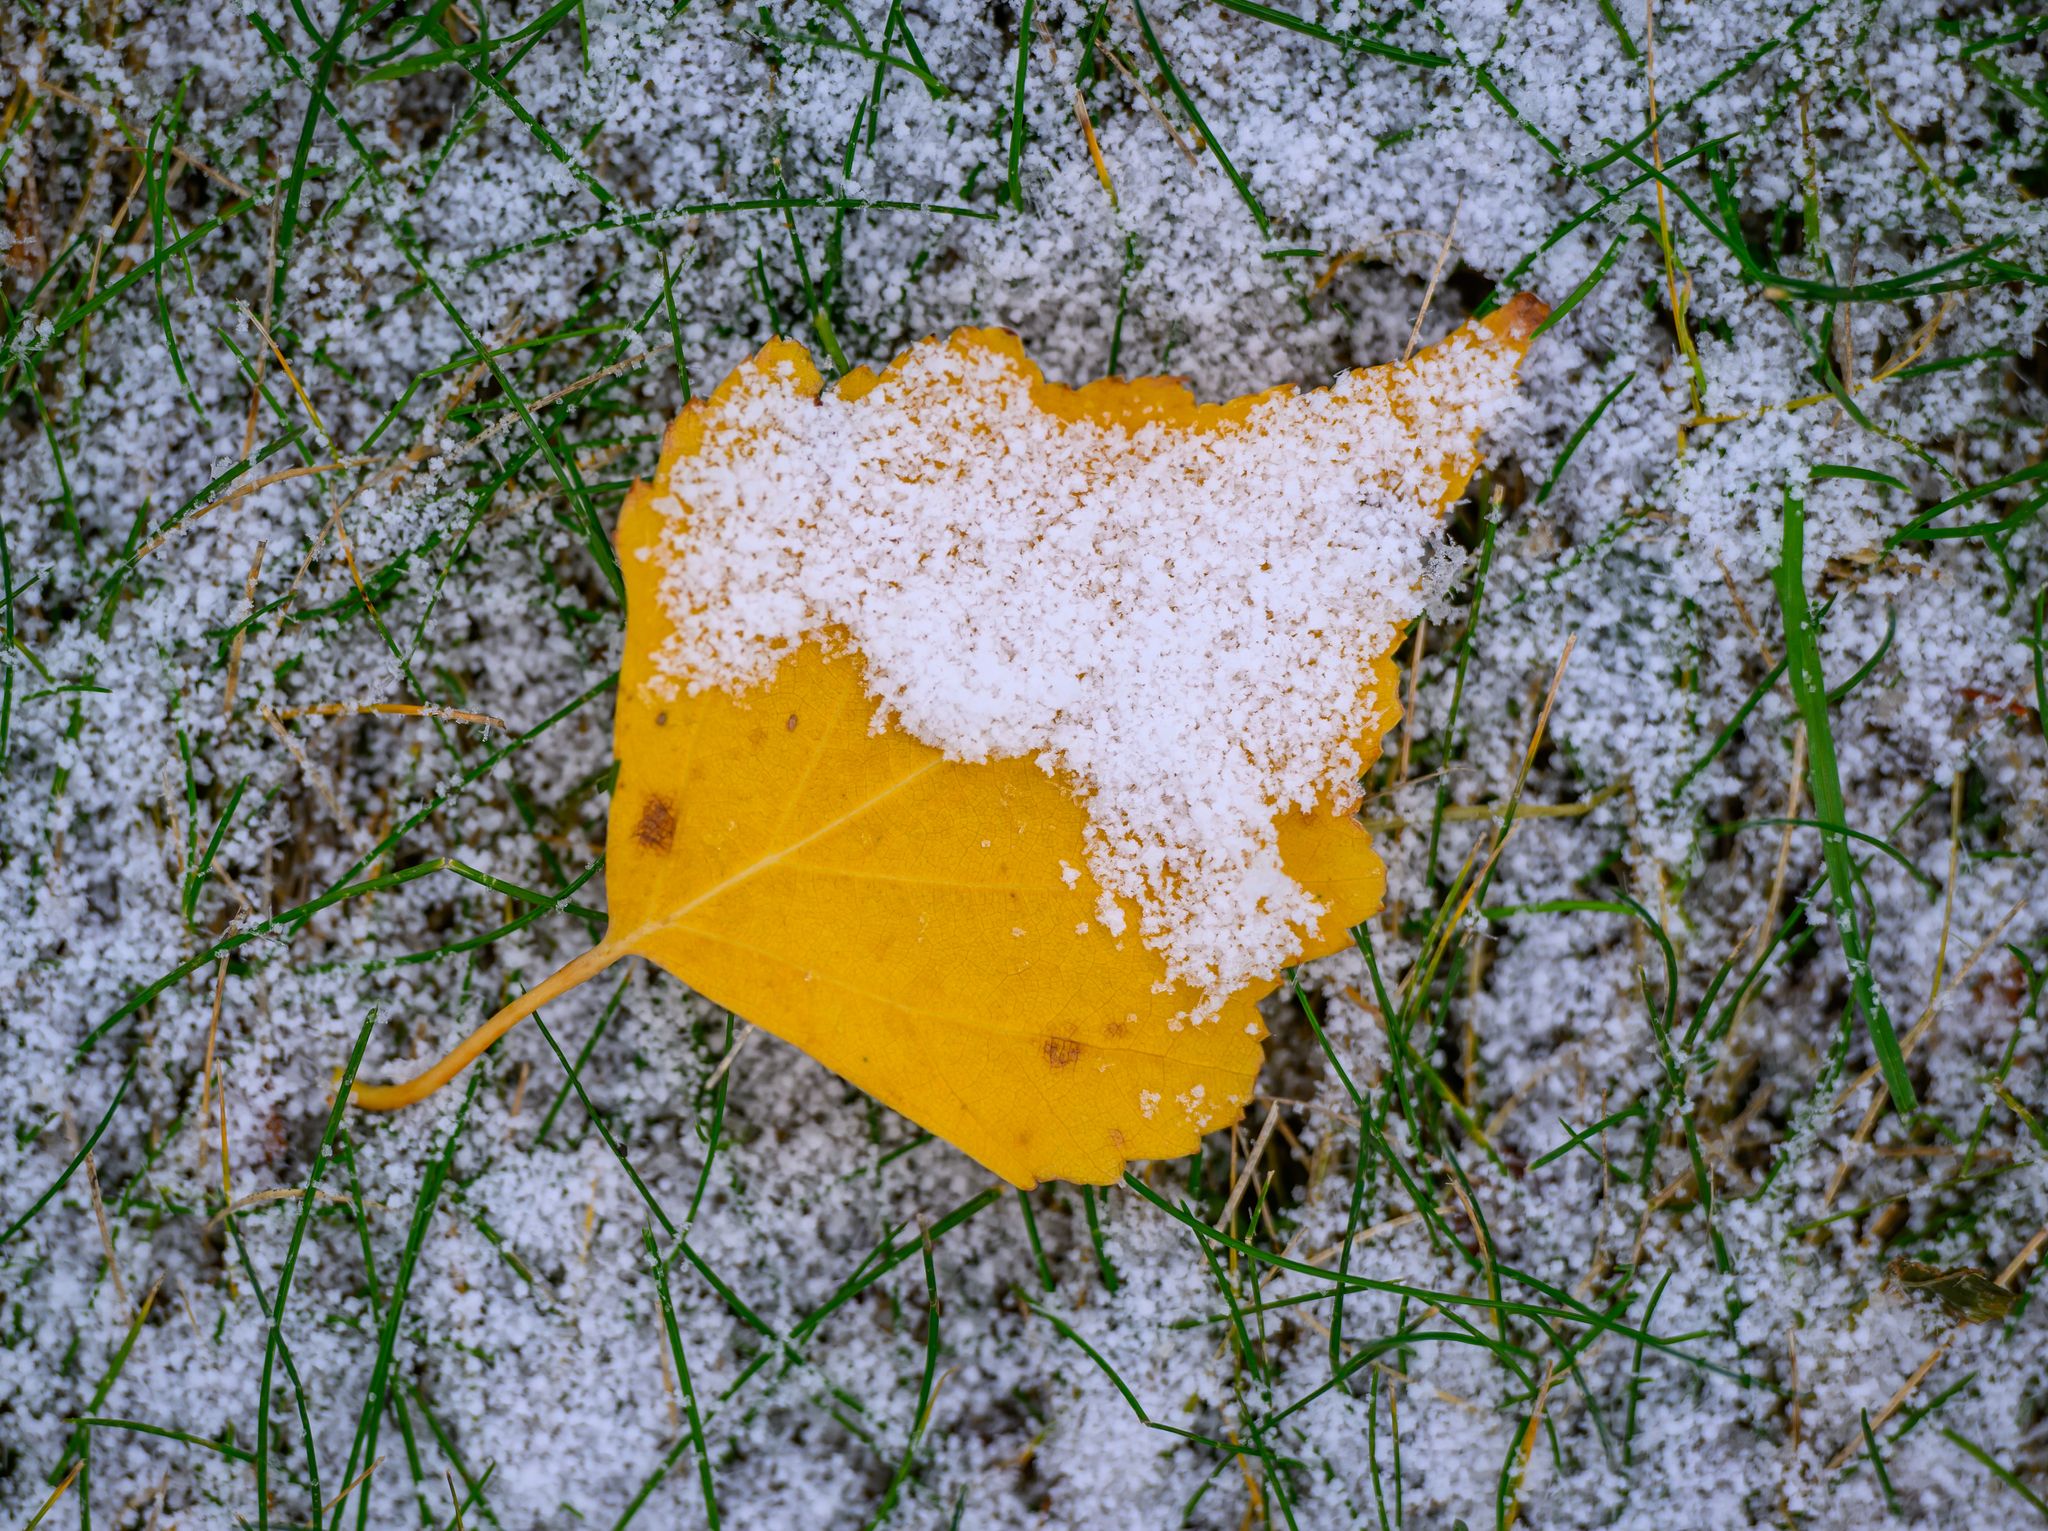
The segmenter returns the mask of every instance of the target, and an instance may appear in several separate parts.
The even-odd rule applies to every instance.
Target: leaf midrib
[[[937,755],[858,804],[797,840],[776,848],[670,910],[660,918],[646,922],[622,938],[604,943],[624,951],[637,951],[643,938],[680,924],[690,913],[712,902],[731,889],[780,864],[797,853],[853,822],[946,762]]]

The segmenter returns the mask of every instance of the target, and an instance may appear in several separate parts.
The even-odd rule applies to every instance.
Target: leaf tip
[[[1481,321],[1499,340],[1520,347],[1526,347],[1551,312],[1550,306],[1531,292],[1517,293],[1498,309]]]

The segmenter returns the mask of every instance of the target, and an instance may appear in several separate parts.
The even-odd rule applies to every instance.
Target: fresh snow
[[[1119,896],[1139,905],[1141,937],[1167,957],[1168,975],[1209,991],[1198,1020],[1249,981],[1274,978],[1324,911],[1281,865],[1275,816],[1356,804],[1360,733],[1386,724],[1372,712],[1372,669],[1424,604],[1447,474],[1472,464],[1471,439],[1506,396],[1517,354],[1506,344],[1467,333],[1392,373],[1348,372],[1327,388],[1263,399],[1239,425],[1210,429],[1062,421],[1032,400],[1033,376],[1004,353],[978,346],[926,344],[859,400],[809,394],[754,364],[706,418],[703,445],[677,460],[661,495],[663,598],[676,628],[655,660],[689,687],[742,689],[771,675],[783,652],[812,636],[852,646],[882,716],[957,760],[1030,757],[1071,784],[1090,814],[1090,869],[1105,892],[1097,917],[1120,932]]]
[[[2030,13],[1988,0],[1298,6],[1337,43],[1211,2],[1144,5],[1106,4],[1019,7],[948,1],[387,5],[323,59],[342,0],[28,0],[0,9],[5,397],[0,568],[0,1232],[62,1185],[0,1252],[0,1524],[24,1526],[65,1479],[84,1414],[233,1442],[232,1453],[103,1424],[46,1524],[226,1529],[261,1521],[252,1466],[270,1314],[339,1067],[369,1021],[368,1076],[404,1076],[579,948],[601,832],[620,621],[578,494],[604,527],[676,411],[781,330],[871,365],[963,324],[1008,325],[1053,379],[1171,372],[1211,401],[1390,359],[1448,333],[1505,277],[1561,308],[1480,443],[1489,473],[1450,525],[1463,568],[1434,578],[1414,705],[1362,810],[1389,862],[1389,910],[1371,932],[1389,986],[1412,970],[1443,887],[1485,843],[1570,639],[1518,826],[1409,1044],[1487,1137],[1418,1142],[1389,1094],[1393,1053],[1362,956],[1302,974],[1334,1056],[1375,1108],[1371,1134],[1297,1009],[1283,1004],[1242,1137],[1213,1136],[1202,1179],[1214,1212],[1276,1111],[1236,1226],[1261,1249],[1354,1275],[1463,1299],[1580,1300],[1657,1340],[1361,1288],[1336,1307],[1314,1278],[1216,1254],[1130,1189],[1032,1197],[1048,1292],[1020,1206],[970,1163],[641,965],[554,1004],[430,1106],[349,1123],[300,1245],[270,1377],[271,1525],[303,1523],[317,1494],[341,1525],[607,1526],[703,1523],[698,1457],[646,1250],[689,1239],[668,1280],[723,1525],[866,1525],[914,1446],[887,1523],[907,1527],[1492,1526],[1525,1439],[1517,1526],[2025,1526],[2048,1487],[2048,1320],[2039,1301],[1965,1327],[1890,1273],[1899,1256],[2042,1287],[2048,1051],[2040,1021],[2048,788],[2034,633],[2048,562],[2034,476],[1956,504],[1941,525],[2012,521],[2002,533],[1885,546],[1921,510],[2034,469],[2043,451],[2044,65]],[[1802,494],[1828,684],[1838,767],[1855,844],[1878,984],[1911,1055],[1923,1116],[1857,1133],[1874,1094],[1821,863],[1800,720],[1772,672],[1785,633],[1771,581],[1786,490]],[[1663,938],[1671,943],[1681,1035],[1730,954],[1705,1053],[1665,1075]],[[1821,297],[1744,278],[1712,181],[1725,172],[1739,236]],[[423,703],[501,720],[294,715],[294,707]],[[824,1319],[810,1320],[889,1239],[900,1260]],[[1735,982],[1788,920],[1790,953],[1730,1007]],[[1463,1254],[1421,1218],[1385,1152],[1396,1151]],[[184,963],[193,968],[81,1051],[98,1024]],[[263,928],[352,881],[407,878]],[[553,1037],[638,1181],[570,1092]],[[1494,536],[1475,633],[1463,643],[1487,524]],[[1257,1443],[1290,1463],[1277,1504]],[[1646,1167],[1644,1117],[1675,1095]],[[1953,260],[1902,300],[1882,286]],[[1350,1204],[1362,1139],[1379,1166]],[[1815,375],[1829,361],[1861,422]]]

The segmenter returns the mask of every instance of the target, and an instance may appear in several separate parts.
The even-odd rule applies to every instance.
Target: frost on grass
[[[1516,354],[1467,336],[1393,375],[1348,372],[1328,388],[1264,399],[1234,429],[1205,431],[1062,420],[1033,402],[1031,371],[993,348],[926,344],[860,399],[809,395],[752,364],[662,489],[664,597],[676,626],[656,663],[694,689],[753,685],[807,636],[843,640],[865,658],[867,685],[886,718],[957,760],[1029,757],[1073,783],[1090,816],[1090,869],[1104,890],[1097,917],[1120,934],[1119,896],[1138,904],[1142,938],[1167,958],[1169,976],[1207,990],[1212,1004],[1286,962],[1323,911],[1281,864],[1275,815],[1356,801],[1360,735],[1384,726],[1369,716],[1372,667],[1425,602],[1447,465],[1470,461],[1470,440],[1507,395]]]
[[[226,1528],[263,1521],[249,1454],[265,1433],[270,1524],[358,1524],[653,1525],[703,1520],[696,1417],[724,1525],[1162,1526],[1532,1525],[2038,1525],[2048,1326],[2040,1301],[2048,1047],[2039,1016],[2048,771],[2038,680],[2048,133],[2040,30],[2024,7],[1919,0],[1297,8],[1325,37],[1210,5],[1035,5],[1020,78],[1016,22],[965,0],[821,6],[110,4],[43,0],[0,8],[0,401],[0,1524],[61,1524]],[[335,1069],[375,1010],[368,1067],[403,1074],[591,937],[620,619],[598,536],[679,406],[780,330],[870,364],[961,324],[1007,324],[1052,377],[1178,372],[1210,400],[1400,355],[1434,275],[1426,344],[1508,278],[1560,307],[1484,446],[1494,474],[1447,523],[1469,563],[1404,654],[1404,734],[1363,785],[1390,886],[1371,949],[1301,975],[1330,1050],[1281,1006],[1243,1142],[1150,1173],[1150,1188],[1213,1228],[1238,1188],[1234,1259],[1131,1189],[993,1199],[969,1165],[644,969],[547,1008],[602,1131],[536,1028],[427,1109],[347,1126],[278,1296]],[[1840,905],[1823,874],[1810,726],[1779,679],[1785,623],[1772,582],[1786,490],[1802,495],[1838,780],[1856,876]],[[1919,1111],[1879,1109],[1838,931],[1855,918],[1907,1057]],[[2004,1277],[2020,1295],[2002,1320],[1961,1323],[1895,1259]],[[1577,636],[1512,833],[1465,913],[1567,635]],[[505,733],[434,716],[292,714],[370,701],[500,716]],[[645,1243],[671,1258],[672,1346]],[[138,992],[191,969],[82,1047]]]

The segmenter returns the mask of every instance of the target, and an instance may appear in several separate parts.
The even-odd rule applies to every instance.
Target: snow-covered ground
[[[2037,20],[2016,7],[1909,0],[1348,4],[586,3],[18,3],[0,16],[6,431],[0,469],[0,1520],[166,1526],[601,1523],[826,1526],[2031,1525],[2048,1514],[2048,1322],[2028,1298],[2048,1248],[2048,1055],[2038,1011],[2048,936],[2042,483],[2048,101]],[[1010,325],[1053,378],[1174,372],[1210,400],[1391,358],[1446,333],[1499,287],[1553,304],[1452,531],[1467,561],[1402,657],[1413,719],[1366,784],[1390,879],[1372,950],[1319,962],[1283,1005],[1244,1128],[1118,1189],[1013,1192],[794,1053],[638,963],[555,1004],[429,1106],[327,1128],[334,1077],[364,1036],[366,1078],[408,1073],[595,932],[619,617],[602,538],[674,411],[778,331],[858,365],[964,323]],[[1870,1071],[1881,1005],[1919,1104],[1902,1118]],[[1787,499],[1818,624],[1787,647]],[[1519,821],[1469,903],[1559,667]],[[377,702],[429,715],[307,713]]]

